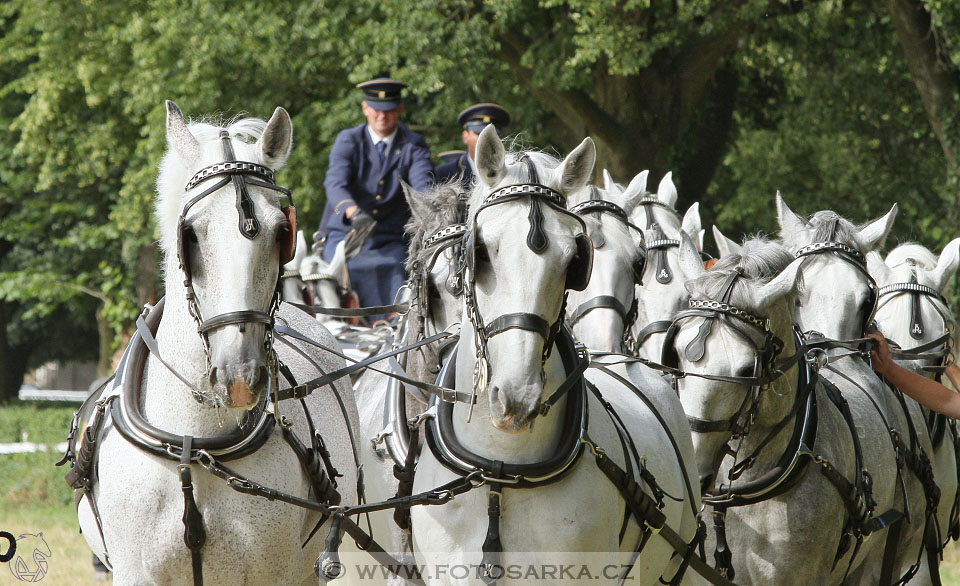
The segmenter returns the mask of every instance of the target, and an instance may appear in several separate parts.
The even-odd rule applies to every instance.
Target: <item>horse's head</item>
[[[931,342],[953,328],[954,316],[940,293],[956,271],[960,262],[960,239],[955,239],[944,248],[939,258],[923,246],[909,243],[897,247],[888,254],[885,261],[876,250],[867,254],[867,268],[879,287],[879,299],[875,320],[885,335],[898,343],[905,349]]]
[[[632,211],[630,216],[631,222],[645,230],[656,225],[676,231],[680,229],[681,219],[675,208],[678,197],[678,191],[672,179],[672,172],[668,172],[661,180],[656,193],[651,193],[646,190],[649,171],[645,170],[636,176],[627,187],[627,191],[638,190],[641,195],[639,203]],[[604,178],[605,188],[610,189],[614,184],[610,175],[605,172]]]
[[[831,211],[816,212],[809,220],[802,218],[791,210],[777,193],[778,218],[783,242],[799,257],[804,259],[802,267],[805,286],[797,295],[794,314],[797,322],[804,331],[818,331],[828,338],[841,340],[861,337],[872,317],[876,304],[877,288],[866,268],[865,254],[880,247],[892,227],[897,210],[896,203],[885,216],[858,227]]]
[[[465,247],[466,261],[465,310],[471,326],[463,329],[477,331],[482,362],[489,364],[489,378],[478,392],[486,392],[493,426],[506,431],[521,431],[537,415],[544,387],[544,364],[563,317],[565,289],[583,290],[589,278],[593,247],[579,218],[565,209],[566,195],[584,186],[593,171],[596,155],[594,143],[588,137],[561,162],[542,153],[522,152],[508,158],[492,124],[482,131],[476,146],[477,183],[471,196]]]
[[[346,264],[345,253],[345,244],[342,240],[337,245],[330,262],[325,261],[320,254],[316,252],[306,256],[300,266],[300,276],[310,293],[314,305],[325,308],[340,308],[342,304],[341,295],[344,285],[344,276]],[[322,322],[327,322],[335,317],[317,313],[317,319]]]
[[[272,174],[284,165],[292,146],[292,126],[287,111],[278,107],[267,124],[257,119],[240,120],[224,128],[202,123],[186,124],[178,106],[167,101],[167,130],[168,152],[159,166],[157,214],[166,258],[167,296],[183,299],[196,322],[209,369],[198,386],[207,403],[245,409],[257,404],[271,377],[268,367],[272,354],[272,320],[278,298],[278,279],[281,266],[293,259],[295,211],[288,191],[275,185]]]
[[[406,269],[415,287],[416,303],[413,308],[430,326],[434,331],[440,331],[459,321],[461,316],[462,272],[462,237],[465,227],[462,209],[467,203],[461,199],[462,185],[458,182],[440,184],[421,194],[403,182],[404,193],[412,212],[411,219],[405,227],[409,240]]]
[[[709,271],[704,270],[699,254],[690,238],[684,234],[680,261],[687,274],[698,274],[696,278],[687,282],[691,295],[688,308],[678,313],[664,343],[662,362],[694,375],[677,378],[679,396],[690,421],[703,491],[713,488],[718,468],[727,450],[727,443],[735,433],[744,434],[751,422],[761,425],[773,425],[790,407],[792,399],[769,393],[761,395],[759,378],[771,375],[780,354],[792,355],[790,303],[796,283],[799,265],[782,246],[761,239],[744,243],[742,253],[724,257]],[[715,380],[699,377],[694,374],[729,377],[734,380]]]
[[[666,327],[676,312],[684,307],[688,297],[683,280],[695,277],[686,273],[679,261],[679,248],[682,235],[687,234],[699,249],[703,238],[699,213],[699,203],[693,203],[685,213],[677,229],[668,224],[653,224],[643,230],[647,248],[647,261],[642,278],[643,286],[637,288],[638,306],[638,316],[634,330],[639,355],[654,359],[659,356]]]
[[[568,297],[567,320],[579,340],[592,350],[622,352],[625,329],[631,327],[637,316],[636,285],[640,283],[646,256],[642,233],[629,222],[629,215],[643,195],[642,190],[634,189],[633,182],[625,191],[608,181],[604,189],[588,186],[569,198],[570,210],[579,215],[586,224],[587,232],[594,245],[593,268],[588,286],[582,291],[572,291]]]

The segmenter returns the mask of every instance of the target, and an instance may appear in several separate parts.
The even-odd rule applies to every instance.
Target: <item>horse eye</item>
[[[281,223],[277,230],[276,241],[279,242],[284,241],[289,235],[291,231],[291,227],[289,221],[285,221]]]
[[[798,307],[802,307],[803,304],[802,303],[799,297],[796,297],[795,300],[795,306]]]
[[[478,241],[475,246],[474,257],[476,263],[490,262],[490,257],[486,245],[482,241]]]
[[[754,373],[754,369],[753,366],[745,366],[740,368],[736,370],[735,376],[744,378],[748,377],[752,377]]]

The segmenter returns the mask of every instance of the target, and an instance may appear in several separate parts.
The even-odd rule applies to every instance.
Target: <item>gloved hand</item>
[[[373,217],[359,208],[350,216],[349,221],[352,227],[344,238],[345,252],[345,258],[349,260],[355,257],[359,252],[365,241],[375,229],[377,224]]]

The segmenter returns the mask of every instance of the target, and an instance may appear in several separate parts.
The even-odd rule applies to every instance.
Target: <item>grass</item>
[[[62,479],[68,468],[52,466],[61,457],[51,448],[54,444],[64,441],[75,406],[37,405],[17,402],[0,406],[0,443],[20,441],[24,432],[30,441],[50,444],[49,452],[0,456],[0,529],[16,535],[42,533],[53,554],[49,561],[49,572],[40,583],[49,586],[92,586],[104,584],[95,580],[90,550],[78,529],[72,491]],[[960,543],[952,542],[945,552],[941,570],[943,586],[960,586]],[[19,586],[25,583],[16,578],[5,564],[0,564],[0,586]]]

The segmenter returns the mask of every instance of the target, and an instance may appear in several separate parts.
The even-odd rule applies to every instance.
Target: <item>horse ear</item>
[[[306,255],[307,249],[306,241],[302,230],[297,230],[296,245],[294,256],[289,262],[285,264],[283,268],[290,271],[298,271],[301,264]]]
[[[960,263],[960,237],[949,242],[941,253],[936,268],[928,272],[928,274],[936,289],[941,290],[946,286],[947,282],[957,270]]]
[[[692,280],[697,278],[706,272],[699,252],[691,236],[682,230],[680,236],[681,243],[680,248],[679,264],[682,271],[687,280]]]
[[[649,170],[644,170],[633,178],[623,192],[624,200],[623,208],[628,215],[634,210],[639,202],[646,194],[647,180],[649,174]]]
[[[889,212],[882,217],[869,223],[858,230],[858,237],[863,251],[868,251],[880,248],[891,229],[897,212],[897,205],[895,202]]]
[[[505,175],[505,152],[501,140],[497,134],[495,127],[491,124],[482,130],[475,146],[475,162],[477,175],[488,187],[493,187],[499,183]]]
[[[345,243],[341,240],[337,245],[328,267],[329,272],[334,275],[339,275],[346,262],[345,255]]]
[[[662,203],[675,210],[675,205],[678,198],[678,193],[672,178],[672,171],[670,171],[662,178],[658,186],[657,193],[657,197],[660,201]]]
[[[400,183],[405,197],[415,221],[419,224],[424,224],[434,213],[430,201],[412,187],[401,178]]]
[[[789,208],[781,196],[780,192],[777,190],[776,199],[778,221],[781,231],[781,238],[790,245],[798,244],[802,239],[800,238],[809,227],[808,223]]]
[[[685,213],[681,223],[681,230],[689,234],[695,239],[696,244],[699,240],[698,249],[702,246],[702,240],[701,236],[702,228],[699,212],[699,202],[694,202]]]
[[[878,285],[882,285],[892,282],[895,276],[891,268],[886,263],[880,253],[876,251],[870,251],[865,256],[869,274],[874,278]]]
[[[278,106],[267,124],[257,144],[259,148],[262,164],[274,171],[280,170],[284,165],[292,149],[292,125],[289,115],[285,109]]]
[[[714,225],[712,231],[720,258],[733,254],[740,254],[741,250],[741,246],[734,241],[728,238]]]
[[[183,162],[189,164],[194,163],[200,159],[200,144],[188,129],[182,113],[178,106],[171,100],[165,101],[167,113],[167,137],[168,145],[176,151]]]
[[[611,175],[607,169],[603,169],[602,173],[603,181],[603,190],[610,192],[615,190],[616,184]]]
[[[596,148],[592,139],[587,137],[564,159],[559,168],[559,189],[564,194],[572,193],[581,188],[586,184],[593,172],[596,159]]]
[[[751,291],[752,306],[757,309],[761,310],[767,307],[774,301],[782,296],[794,291],[797,285],[798,280],[803,259],[797,259],[792,262],[777,275],[767,283],[760,287]]]

